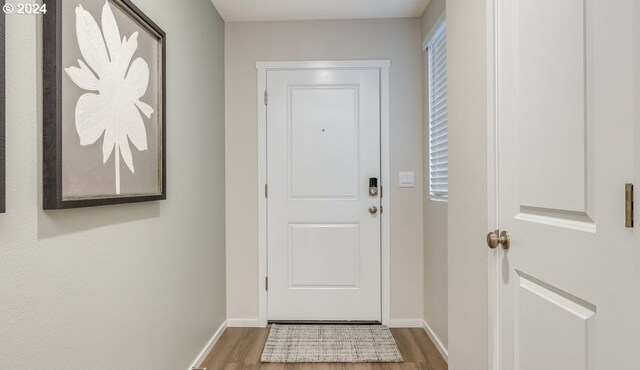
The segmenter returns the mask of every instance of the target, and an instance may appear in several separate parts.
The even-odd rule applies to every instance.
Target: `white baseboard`
[[[431,328],[426,321],[423,320],[422,323],[424,329],[427,334],[438,350],[446,362],[448,363],[448,351],[447,349],[439,338]]]
[[[216,331],[202,350],[191,365],[187,370],[192,370],[193,368],[197,368],[201,366],[204,361],[209,353],[213,348],[224,332],[227,326],[227,321],[224,321]]]
[[[261,325],[259,319],[228,319],[227,322],[227,327],[262,327],[265,325]]]
[[[395,320],[393,319],[389,321],[387,326],[391,328],[423,328],[423,320],[419,319],[405,319]]]

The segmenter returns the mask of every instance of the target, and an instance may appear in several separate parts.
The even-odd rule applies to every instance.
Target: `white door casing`
[[[380,279],[388,278],[388,251],[381,247],[381,229],[383,198],[368,195],[368,178],[377,177],[382,187],[386,183],[381,170],[381,122],[388,107],[381,100],[385,94],[380,87],[386,83],[385,63],[371,62],[271,62],[257,65],[264,70],[264,84],[268,94],[268,104],[265,110],[265,180],[269,187],[265,205],[266,225],[260,222],[265,231],[266,251],[265,274],[269,276],[269,290],[261,299],[261,323],[271,320],[367,320],[384,321],[388,313],[384,297],[389,295]],[[369,214],[369,206],[378,207],[378,213]],[[383,246],[388,236],[382,235]]]
[[[496,368],[504,370],[637,370],[639,291],[640,254],[636,230],[625,228],[624,185],[638,177],[634,161],[638,114],[634,109],[634,98],[637,102],[639,57],[638,48],[638,6],[629,1],[567,0],[563,1],[494,0],[496,65],[497,173],[497,197],[498,227],[511,233],[511,247],[507,252],[498,247],[490,287],[495,282],[497,290],[491,298],[497,302],[492,318],[496,321],[492,352]]]

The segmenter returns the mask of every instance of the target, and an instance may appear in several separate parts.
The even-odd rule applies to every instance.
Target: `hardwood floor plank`
[[[269,328],[227,328],[223,335],[204,361],[202,366],[210,370],[347,370],[447,370],[447,365],[435,346],[422,329],[415,328],[407,329],[390,329],[404,358],[404,363],[366,363],[358,364],[336,363],[317,363],[293,364],[261,363],[260,360],[265,342],[268,336]]]

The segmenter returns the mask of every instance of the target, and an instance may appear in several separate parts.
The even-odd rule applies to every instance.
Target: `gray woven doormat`
[[[273,324],[271,329],[261,357],[261,362],[278,363],[312,363],[325,362],[358,363],[369,362],[373,363],[388,362],[403,362],[402,356],[390,331],[386,326],[376,325],[277,325]]]

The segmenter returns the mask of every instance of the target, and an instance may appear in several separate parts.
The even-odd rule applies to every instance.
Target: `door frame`
[[[259,325],[263,327],[267,325],[268,295],[266,288],[266,279],[268,268],[267,257],[268,253],[267,224],[267,199],[265,195],[265,186],[267,179],[267,112],[265,102],[265,94],[267,83],[267,72],[277,70],[347,69],[378,69],[380,73],[380,116],[381,184],[384,191],[381,201],[381,205],[384,212],[380,214],[381,218],[381,304],[382,324],[388,325],[390,320],[390,235],[391,197],[389,152],[389,76],[390,60],[346,60],[344,61],[283,61],[257,62],[256,66],[258,74],[257,89],[258,125],[258,180],[257,184],[258,200],[258,284],[259,306]]]
[[[499,151],[498,82],[498,0],[486,0],[486,28],[487,82],[487,210],[487,232],[499,229]],[[488,293],[487,310],[488,314],[487,325],[488,370],[500,370],[500,350],[501,346],[500,331],[500,279],[499,248],[491,249],[485,246],[487,250],[487,269]]]

